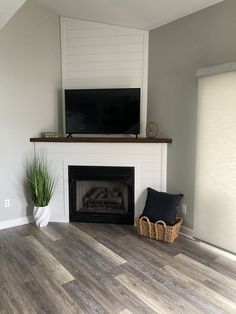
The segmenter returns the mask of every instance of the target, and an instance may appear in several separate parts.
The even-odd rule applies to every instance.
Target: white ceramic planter
[[[51,213],[50,208],[49,206],[45,206],[43,207],[34,207],[33,216],[36,223],[37,227],[41,228],[42,227],[47,226],[48,222],[49,222]]]

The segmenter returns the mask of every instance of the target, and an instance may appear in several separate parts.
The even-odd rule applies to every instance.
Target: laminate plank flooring
[[[17,313],[73,313],[145,314],[162,313],[236,313],[236,258],[226,254],[219,250],[212,250],[198,241],[194,241],[181,236],[172,244],[168,244],[138,236],[134,227],[130,226],[99,224],[72,223],[68,224],[52,223],[41,230],[32,224],[0,231],[0,314]]]

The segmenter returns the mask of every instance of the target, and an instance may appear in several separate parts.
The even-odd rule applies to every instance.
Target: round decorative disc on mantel
[[[158,132],[158,127],[156,123],[154,122],[149,122],[146,127],[146,136],[150,138],[155,138],[157,136]]]

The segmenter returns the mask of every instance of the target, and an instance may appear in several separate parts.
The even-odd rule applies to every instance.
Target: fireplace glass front
[[[134,167],[114,167],[92,166],[69,166],[69,189],[70,211],[70,221],[74,221],[93,222],[133,224],[134,220]]]

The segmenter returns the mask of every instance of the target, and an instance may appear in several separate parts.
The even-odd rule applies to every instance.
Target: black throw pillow
[[[159,192],[151,188],[148,188],[148,192],[145,206],[143,212],[141,216],[147,216],[151,222],[155,222],[159,220],[163,220],[167,225],[173,225],[175,222],[175,220],[177,212],[177,208],[183,196],[183,194],[170,194],[162,192]]]

